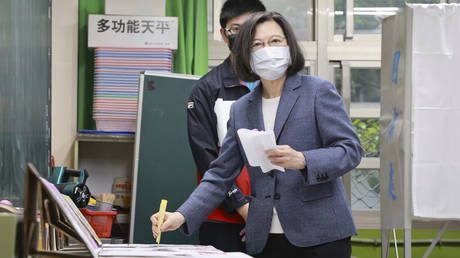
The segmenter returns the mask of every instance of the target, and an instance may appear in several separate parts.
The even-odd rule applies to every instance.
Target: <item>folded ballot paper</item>
[[[262,172],[266,173],[274,169],[285,172],[284,168],[276,165],[272,164],[265,153],[266,150],[272,149],[276,149],[276,142],[273,130],[266,131],[262,131],[245,129],[238,129],[237,132],[250,166],[256,167],[260,165]]]

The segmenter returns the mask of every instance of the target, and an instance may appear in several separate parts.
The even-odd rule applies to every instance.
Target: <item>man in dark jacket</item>
[[[198,171],[198,182],[200,181],[204,173],[210,167],[210,163],[216,159],[226,133],[230,107],[233,102],[254,89],[259,82],[244,82],[236,78],[231,67],[231,58],[227,57],[224,62],[210,71],[195,84],[193,88],[187,104],[188,112],[188,132],[190,145]],[[239,251],[245,251],[244,244],[242,240],[243,229],[246,218],[239,215],[247,216],[248,205],[245,195],[250,195],[250,185],[248,171],[244,168],[222,204],[208,216],[207,220],[200,228],[199,237],[201,245],[211,245],[226,252]],[[265,11],[265,6],[258,0],[227,0],[222,7],[220,17],[220,32],[223,39],[229,47],[230,51],[241,26],[253,12]]]

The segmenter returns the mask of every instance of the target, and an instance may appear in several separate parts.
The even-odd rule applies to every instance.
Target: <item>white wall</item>
[[[161,17],[165,16],[166,4],[166,0],[105,0],[105,14],[124,15],[130,15],[153,16]]]
[[[52,119],[51,134],[51,142],[52,140],[51,152],[54,156],[56,165],[64,165],[69,167],[73,167],[73,142],[76,134],[77,122],[77,82],[78,24],[78,0],[52,0],[52,83],[51,87],[52,91],[51,108]]]

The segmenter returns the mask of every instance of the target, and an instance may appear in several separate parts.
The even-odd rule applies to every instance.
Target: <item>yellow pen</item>
[[[157,244],[161,243],[160,242],[161,236],[161,227],[163,223],[166,210],[167,202],[167,200],[162,199],[161,201],[158,218],[158,231],[159,233],[156,239]]]

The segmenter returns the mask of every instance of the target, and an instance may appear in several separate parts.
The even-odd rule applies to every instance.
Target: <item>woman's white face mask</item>
[[[291,62],[289,47],[287,46],[280,46],[272,47],[268,46],[255,51],[256,52],[251,53],[251,59],[250,63],[252,71],[260,77],[267,80],[275,80],[280,78],[286,71]]]

